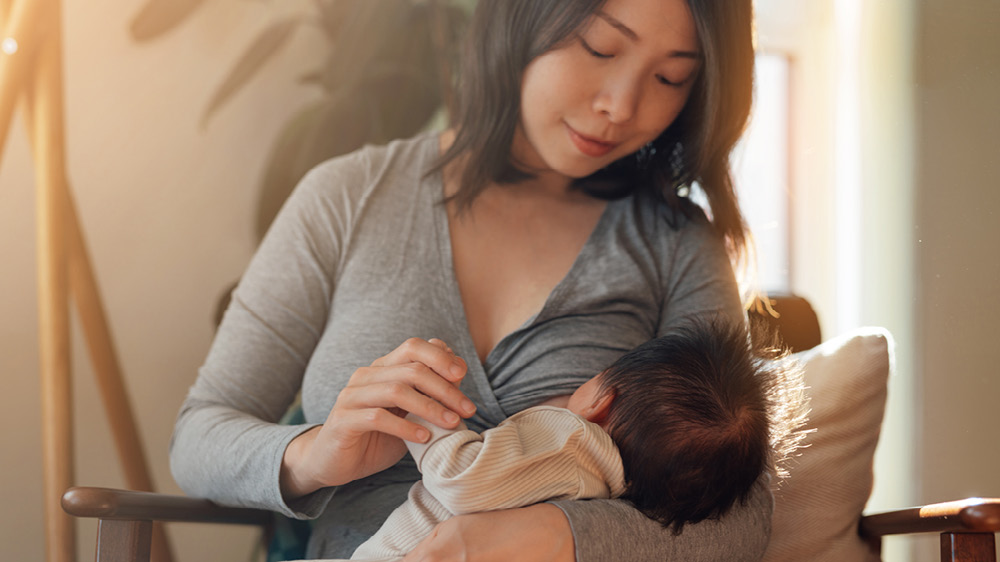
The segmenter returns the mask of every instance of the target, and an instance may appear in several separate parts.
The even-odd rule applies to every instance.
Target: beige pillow
[[[813,349],[794,355],[803,365],[806,390],[811,410],[806,427],[815,430],[805,437],[804,446],[788,464],[789,476],[776,485],[774,518],[770,543],[764,558],[766,562],[789,561],[824,561],[851,562],[880,559],[856,533],[859,517],[870,495],[873,481],[873,457],[885,408],[887,379],[892,367],[892,337],[885,329],[864,328],[830,340]]]

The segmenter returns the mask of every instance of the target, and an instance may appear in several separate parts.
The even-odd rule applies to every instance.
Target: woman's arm
[[[242,278],[204,364],[178,416],[171,445],[171,467],[176,480],[187,493],[226,504],[273,509],[294,517],[316,517],[325,507],[333,491],[309,493],[367,475],[399,459],[406,452],[399,438],[419,439],[419,427],[402,421],[398,413],[412,410],[437,423],[454,426],[444,415],[447,408],[467,416],[461,405],[465,397],[450,383],[463,377],[465,364],[427,342],[412,341],[348,378],[346,373],[328,373],[332,384],[346,385],[324,425],[281,426],[277,424],[301,387],[304,374],[326,326],[340,261],[356,212],[339,186],[365,185],[365,166],[351,156],[311,171],[288,200]]]
[[[705,561],[756,561],[762,558],[770,535],[773,501],[769,488],[769,478],[760,480],[745,505],[737,505],[719,520],[686,525],[681,535],[675,535],[622,500],[561,501],[522,508],[457,516],[442,523],[405,558],[403,562],[443,562],[465,560],[476,562],[505,562],[511,560],[522,562],[592,562]]]
[[[737,504],[721,519],[685,525],[681,534],[677,535],[642,514],[624,500],[598,500],[583,502],[552,502],[563,510],[570,522],[575,540],[578,562],[595,562],[611,560],[618,562],[642,562],[650,560],[677,561],[756,561],[763,557],[770,536],[773,499],[769,488],[771,480],[764,475],[756,484],[746,504]]]
[[[289,516],[317,516],[332,492],[289,506],[282,496],[278,481],[282,456],[291,441],[316,425],[284,426],[277,424],[298,393],[308,363],[326,323],[345,227],[335,206],[324,205],[324,187],[355,174],[355,167],[347,159],[337,167],[312,171],[291,195],[244,272],[206,358],[178,416],[170,448],[171,471],[184,492],[225,504],[278,510]]]
[[[514,560],[521,562],[574,562],[574,546],[573,535],[567,519],[560,509],[550,504],[537,504],[528,507],[463,515],[451,518],[437,526],[434,532],[422,541],[404,558],[403,562],[507,562]]]

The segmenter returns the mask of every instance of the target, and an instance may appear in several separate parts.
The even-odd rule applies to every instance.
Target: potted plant
[[[287,196],[307,170],[326,159],[352,151],[368,143],[378,144],[416,134],[448,110],[453,60],[467,16],[475,0],[312,0],[301,13],[273,22],[261,31],[217,87],[201,117],[201,125],[206,127],[212,116],[251,81],[297,32],[320,32],[330,48],[316,58],[315,69],[300,80],[321,89],[322,97],[297,110],[275,140],[260,184],[255,231],[259,242]],[[207,0],[148,0],[131,22],[130,32],[135,41],[142,42],[161,36],[191,17]]]

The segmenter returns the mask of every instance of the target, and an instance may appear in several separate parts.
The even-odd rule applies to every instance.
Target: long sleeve
[[[178,416],[171,448],[171,470],[185,492],[230,505],[263,507],[296,517],[317,517],[308,555],[323,558],[348,557],[404,499],[419,475],[407,460],[382,473],[286,503],[279,493],[280,462],[287,442],[314,425],[282,426],[276,423],[301,389],[305,417],[312,425],[323,421],[353,372],[411,337],[442,338],[470,363],[462,389],[478,406],[477,414],[467,422],[479,432],[550,397],[570,392],[625,352],[689,316],[719,310],[740,314],[739,302],[720,241],[705,234],[712,228],[702,216],[669,229],[655,212],[628,199],[611,202],[571,270],[533,320],[499,342],[485,362],[478,362],[455,279],[440,175],[426,173],[440,155],[437,136],[426,136],[361,151],[322,165],[307,176],[281,212],[244,275],[202,369]],[[633,524],[647,521],[626,503],[615,500],[565,502],[582,562],[602,560],[599,548],[592,557],[588,521],[607,525],[604,536],[640,536],[638,543],[669,545],[675,538],[667,529]],[[761,533],[758,527],[736,522],[716,539],[749,544]],[[615,555],[621,562],[648,560],[646,547],[621,544]]]
[[[773,505],[769,479],[765,476],[759,480],[745,505],[737,505],[721,519],[686,525],[680,535],[676,535],[656,522],[644,516],[630,505],[622,500],[558,501],[552,503],[562,509],[570,521],[575,541],[578,561],[694,561],[755,562],[763,557],[770,536]]]
[[[536,407],[516,414],[496,427],[479,434],[470,430],[445,432],[434,436],[426,445],[407,443],[421,472],[424,487],[452,513],[459,514],[524,506],[551,499],[607,498],[619,496],[624,490],[624,477],[620,458],[609,436],[599,427],[564,409],[551,407]]]
[[[326,324],[345,221],[338,216],[327,186],[343,184],[352,180],[343,176],[344,166],[326,167],[309,174],[286,203],[240,281],[205,362],[178,415],[170,450],[171,470],[185,493],[226,504],[272,509],[294,517],[318,517],[333,491],[324,489],[288,505],[281,496],[279,484],[280,465],[285,448],[292,439],[315,425],[285,426],[276,424],[300,390],[303,374]]]

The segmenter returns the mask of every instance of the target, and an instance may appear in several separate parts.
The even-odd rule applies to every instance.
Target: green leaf
[[[339,34],[342,25],[345,20],[347,15],[352,8],[352,4],[360,0],[313,0],[318,13],[318,24],[326,36],[331,42],[335,43]]]
[[[258,237],[262,236],[289,194],[308,170],[323,161],[335,156],[348,153],[366,144],[381,144],[393,139],[410,137],[425,127],[439,111],[442,101],[442,91],[450,86],[448,63],[458,46],[467,17],[463,11],[447,2],[431,6],[412,0],[315,0],[322,16],[328,19],[329,37],[336,35],[321,67],[324,89],[323,99],[303,109],[285,127],[272,149],[260,187],[256,228]],[[301,79],[311,84],[317,78],[317,73],[311,71]]]
[[[337,40],[331,51],[324,67],[326,78],[324,82],[330,92],[345,87],[350,87],[363,79],[370,64],[377,57],[385,42],[395,35],[405,31],[399,23],[407,19],[414,8],[409,0],[351,0]]]
[[[259,71],[261,67],[283,47],[302,20],[298,17],[291,17],[273,24],[260,33],[249,49],[241,58],[236,65],[216,91],[202,116],[200,124],[204,129],[213,113],[223,105]]]
[[[372,120],[375,125],[373,131],[378,136],[370,142],[380,143],[399,138],[409,137],[421,130],[441,105],[442,100],[434,74],[417,68],[390,63],[373,65],[361,86],[371,107]]]
[[[262,239],[268,228],[300,177],[295,163],[297,154],[301,151],[301,147],[315,126],[318,115],[324,104],[318,103],[307,106],[292,117],[279,134],[272,148],[261,182],[257,205],[257,214],[255,226],[255,232],[258,242]]]
[[[363,91],[354,91],[328,97],[304,109],[294,116],[281,133],[273,147],[261,184],[258,205],[256,232],[260,240],[283,203],[303,175],[314,166],[332,157],[348,153],[371,141],[371,121]]]
[[[323,85],[322,81],[323,77],[322,73],[319,71],[311,71],[304,74],[299,77],[298,83],[304,85],[321,86]]]
[[[149,0],[132,20],[130,24],[130,34],[134,40],[142,42],[153,39],[170,30],[182,22],[206,0]]]

